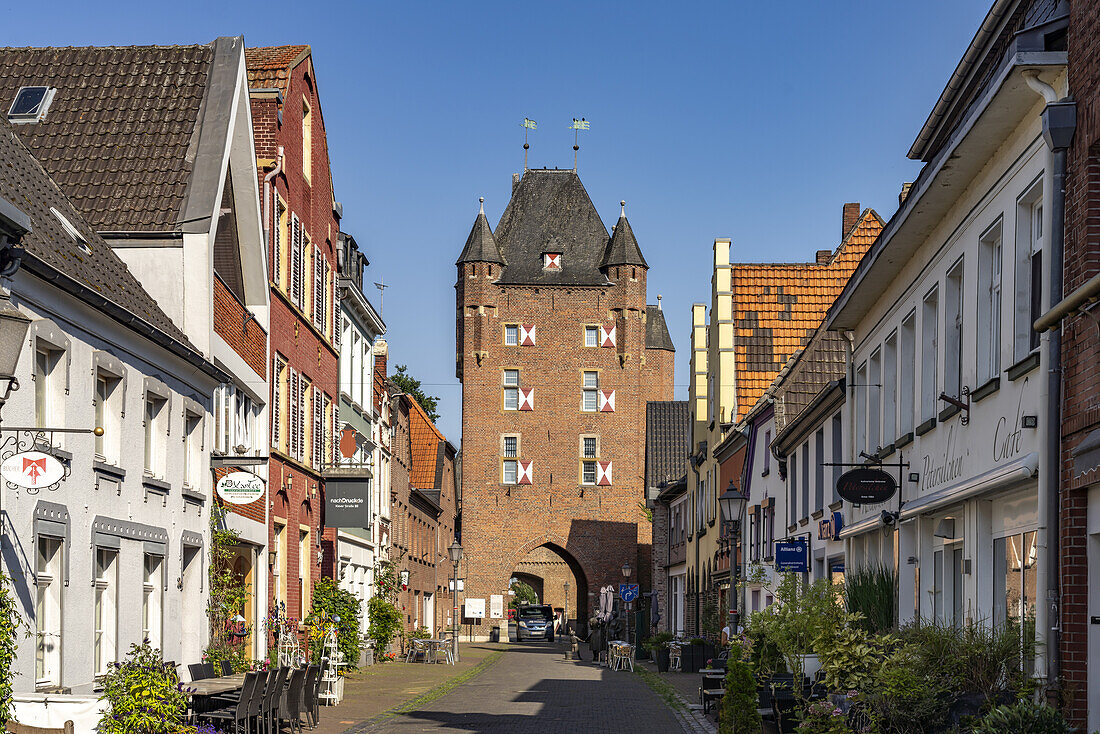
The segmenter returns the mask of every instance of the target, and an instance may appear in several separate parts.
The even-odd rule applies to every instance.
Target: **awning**
[[[903,521],[986,493],[1006,488],[1022,482],[1035,476],[1038,468],[1039,457],[1037,452],[1032,452],[1018,459],[963,481],[953,486],[932,493],[906,503],[902,507],[899,520]]]
[[[1096,471],[1100,466],[1100,429],[1096,429],[1087,435],[1072,451],[1074,459],[1073,469],[1075,478]]]
[[[839,539],[843,539],[864,533],[877,528],[881,526],[881,514],[876,514],[852,524],[844,526],[839,534]]]

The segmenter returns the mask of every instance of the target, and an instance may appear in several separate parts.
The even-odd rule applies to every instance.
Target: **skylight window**
[[[14,124],[23,124],[37,122],[43,120],[57,90],[44,86],[26,86],[20,88],[17,92],[8,113],[8,121]]]
[[[57,219],[66,233],[75,241],[80,249],[87,254],[91,255],[91,250],[85,238],[67,218],[59,211],[55,208],[51,206],[50,211]]]

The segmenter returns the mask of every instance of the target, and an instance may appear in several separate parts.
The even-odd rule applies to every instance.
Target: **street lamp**
[[[463,549],[456,537],[448,549],[453,566],[453,581],[452,600],[453,604],[452,615],[452,631],[453,659],[456,664],[459,658],[458,645],[459,624],[458,619],[459,606],[458,605],[458,572],[459,566],[463,553]]]
[[[632,602],[626,602],[627,606],[627,637],[626,642],[630,644],[631,632],[630,628],[631,626],[630,612],[632,611]],[[624,578],[629,584],[629,580],[632,573],[632,569],[628,561],[620,568]]]
[[[0,413],[12,391],[19,389],[19,383],[15,374],[22,348],[28,332],[31,320],[12,304],[9,295],[5,294],[0,297],[0,380],[6,380],[0,400]],[[4,240],[3,232],[0,230],[0,241]],[[2,497],[0,497],[0,506],[2,506]],[[0,198],[0,204],[5,202]],[[0,256],[5,254],[0,250]],[[0,215],[4,214],[0,209]]]
[[[731,525],[736,522],[739,531],[744,512],[749,498],[737,489],[731,479],[726,490],[718,499],[722,512],[724,521]],[[739,625],[740,611],[738,588],[740,564],[736,548],[733,552],[733,561],[731,565],[733,592],[730,597],[734,608],[730,610],[731,622],[731,638]]]

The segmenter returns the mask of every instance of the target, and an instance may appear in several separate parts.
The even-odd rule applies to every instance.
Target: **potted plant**
[[[668,644],[674,637],[673,633],[665,631],[655,634],[650,637],[643,643],[643,647],[650,651],[654,656],[657,664],[658,672],[668,672],[670,664],[670,653]]]

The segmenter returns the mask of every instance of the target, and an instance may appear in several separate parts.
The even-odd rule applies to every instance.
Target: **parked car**
[[[524,605],[517,610],[517,641],[536,639],[550,641],[554,641],[554,615],[552,607],[548,605]]]

